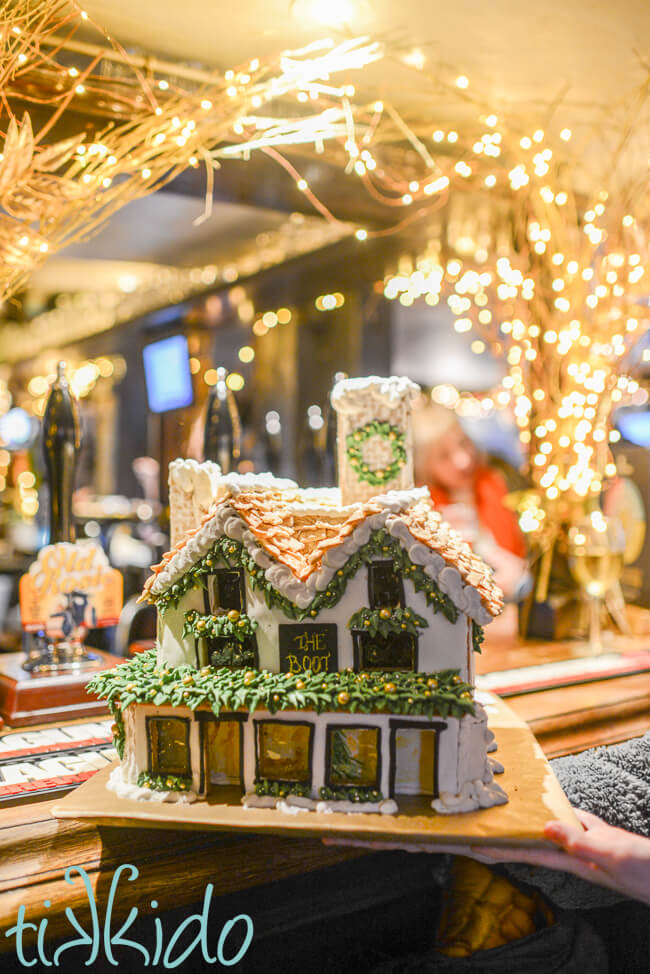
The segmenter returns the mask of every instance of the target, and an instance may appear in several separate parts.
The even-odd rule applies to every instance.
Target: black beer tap
[[[217,381],[210,391],[207,407],[204,435],[204,459],[213,461],[219,464],[223,474],[231,472],[240,456],[240,421],[234,395],[226,384],[226,370],[220,367],[217,371]]]
[[[65,362],[57,364],[57,375],[51,386],[44,413],[42,427],[42,444],[49,485],[50,507],[50,544],[75,541],[75,533],[72,515],[72,498],[75,472],[80,448],[80,431],[76,401],[70,389],[65,373]]]

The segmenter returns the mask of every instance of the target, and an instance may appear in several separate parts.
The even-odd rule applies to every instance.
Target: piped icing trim
[[[432,801],[431,806],[434,810],[442,814],[454,814],[460,812],[468,812],[482,808],[486,808],[507,803],[508,799],[507,795],[500,785],[492,780],[492,772],[488,767],[488,774],[482,779],[471,780],[464,783],[459,793],[441,792],[440,796]],[[489,780],[485,780],[489,775]]]
[[[308,811],[315,811],[320,814],[337,812],[348,813],[368,813],[397,814],[399,810],[397,803],[392,799],[383,799],[378,802],[360,802],[314,799],[291,795],[284,798],[276,798],[272,796],[259,796],[254,793],[248,793],[242,797],[241,801],[244,808],[274,808],[284,813],[293,815]]]
[[[164,803],[190,804],[197,800],[197,793],[191,790],[181,792],[173,790],[166,791],[143,787],[124,781],[123,766],[120,764],[112,770],[106,784],[107,788],[113,792],[120,798]]]
[[[200,463],[192,459],[177,458],[169,464],[169,482],[170,488],[175,486],[187,492],[194,491],[198,503],[202,506],[209,507],[213,502],[217,488],[221,479],[221,469],[219,465],[211,461]]]
[[[258,504],[247,492],[225,499],[215,507],[196,531],[188,533],[175,550],[167,554],[146,584],[144,595],[154,599],[164,593],[209,552],[218,539],[224,537],[240,542],[273,588],[300,609],[306,609],[317,594],[326,590],[334,575],[370,538],[373,532],[382,528],[399,542],[413,564],[420,566],[457,607],[481,626],[487,624],[502,609],[501,593],[492,580],[490,571],[432,507],[425,489],[415,488],[411,490],[387,492],[367,502],[331,511],[337,516],[330,529],[338,533],[314,545],[308,559],[303,552],[296,553],[297,542],[289,524],[296,515],[322,517],[326,524],[327,507],[312,509],[313,494],[306,508],[301,505],[301,492],[296,490],[287,500],[284,494],[265,493]],[[276,524],[271,523],[277,503]]]
[[[294,490],[298,489],[296,482],[287,478],[279,478],[268,472],[247,474],[229,473],[219,478],[218,486],[221,494],[226,494],[234,496],[252,491],[266,491],[273,490],[277,491]]]
[[[409,402],[417,398],[420,393],[420,387],[404,376],[399,377],[395,376],[388,377],[368,376],[340,380],[333,388],[331,394],[331,402],[337,412],[354,412],[366,406],[370,394],[374,401],[378,401],[388,408],[394,407],[397,403]]]

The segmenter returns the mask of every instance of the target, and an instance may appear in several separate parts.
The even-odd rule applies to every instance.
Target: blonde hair
[[[455,427],[461,427],[455,411],[432,401],[423,406],[413,410],[412,419],[415,476],[417,482],[423,482],[427,480],[425,467],[428,450],[431,445]]]

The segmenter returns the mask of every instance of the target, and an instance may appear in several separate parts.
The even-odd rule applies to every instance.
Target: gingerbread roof
[[[433,507],[426,491],[418,489],[390,493],[372,498],[367,502],[341,507],[333,491],[260,489],[233,491],[217,503],[197,528],[190,531],[153,568],[141,598],[156,599],[207,553],[217,539],[224,536],[242,541],[271,584],[302,608],[310,604],[317,592],[326,588],[335,571],[369,538],[372,531],[383,528],[398,539],[414,563],[421,565],[458,607],[481,624],[487,623],[501,611],[503,604],[501,592],[493,581],[491,570],[443,520]]]

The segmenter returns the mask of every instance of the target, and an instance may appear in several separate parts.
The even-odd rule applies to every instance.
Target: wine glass
[[[625,546],[625,537],[622,525],[618,519],[605,516],[599,508],[580,520],[569,529],[569,567],[574,577],[584,590],[589,602],[589,646],[591,653],[595,655],[602,652],[601,616],[602,602],[610,588],[618,581],[622,572]]]

